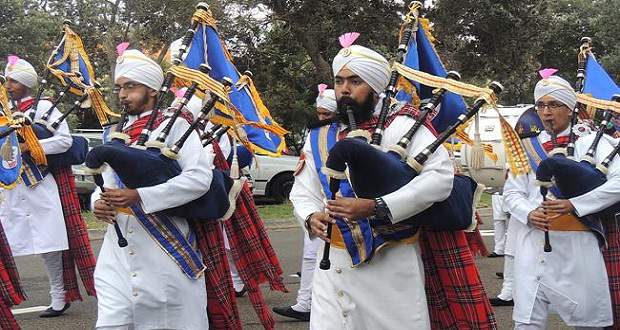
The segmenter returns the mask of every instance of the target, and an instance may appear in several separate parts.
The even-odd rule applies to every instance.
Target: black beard
[[[363,103],[359,103],[347,96],[342,96],[337,102],[338,117],[340,121],[350,127],[350,125],[347,113],[347,109],[348,107],[352,108],[354,115],[355,123],[358,124],[365,122],[369,120],[373,117],[374,107],[374,102],[373,93],[371,92]]]
[[[152,110],[154,109],[144,109],[144,105],[148,104],[149,100],[150,102],[149,95],[145,93],[142,98],[142,99],[138,104],[142,105],[138,107],[134,107],[132,103],[128,103],[127,106],[127,113],[130,115],[140,115],[140,114],[145,111]]]

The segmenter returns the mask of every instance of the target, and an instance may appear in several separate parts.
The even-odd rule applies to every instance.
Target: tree
[[[458,0],[438,0],[429,15],[435,25],[436,37],[440,42],[438,48],[448,67],[460,71],[466,81],[483,84],[491,80],[499,80],[507,88],[501,97],[502,103],[518,103],[531,98],[532,87],[537,80],[536,71],[540,66],[537,56],[540,52],[544,39],[540,32],[547,28],[547,0],[526,1]]]

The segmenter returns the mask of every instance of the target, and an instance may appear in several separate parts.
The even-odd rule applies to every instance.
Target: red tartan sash
[[[16,111],[21,112],[24,112],[31,108],[34,103],[35,100],[32,98],[29,99],[19,103],[17,107],[18,108],[14,110]]]
[[[25,300],[25,295],[23,292],[19,282],[19,275],[12,254],[11,250],[1,225],[0,226],[0,329],[20,329],[11,311],[10,307],[19,304]]]
[[[568,144],[569,140],[569,136],[561,136],[556,139],[557,145],[559,147],[566,147]],[[553,145],[552,141],[548,141],[542,144],[542,145],[545,150],[545,151],[549,152],[554,148]]]

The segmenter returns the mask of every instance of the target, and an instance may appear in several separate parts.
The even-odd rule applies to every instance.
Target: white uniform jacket
[[[504,200],[511,214],[511,221],[519,221],[525,227],[518,231],[515,244],[515,283],[513,320],[523,323],[529,323],[537,291],[543,289],[553,308],[569,326],[596,327],[612,325],[612,313],[607,274],[602,254],[595,235],[588,231],[549,231],[550,243],[553,249],[550,253],[543,252],[544,232],[528,224],[527,215],[542,203],[540,188],[536,183],[535,173],[525,175],[516,176],[510,175],[504,187]],[[585,215],[600,210],[620,196],[620,176],[617,159],[612,166],[609,182],[589,193],[570,200],[579,215]],[[575,155],[578,160],[585,154],[594,135],[579,138],[576,145]],[[611,145],[602,140],[595,160],[600,161],[611,151]],[[541,132],[539,138],[542,143],[551,140],[547,132]],[[568,128],[560,136],[569,134]]]

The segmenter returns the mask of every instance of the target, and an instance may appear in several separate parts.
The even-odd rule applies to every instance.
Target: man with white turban
[[[169,217],[170,225],[178,230],[179,235],[166,238],[174,250],[164,249],[168,244],[157,240],[159,230],[148,229],[143,217],[139,218],[126,207],[139,205],[145,214],[151,214],[188,203],[204,194],[209,188],[212,178],[213,154],[204,152],[198,135],[193,132],[179,153],[178,163],[183,172],[164,183],[153,186],[127,190],[111,168],[106,169],[103,174],[106,190],[102,193],[98,191],[94,196],[94,212],[98,219],[110,223],[117,222],[129,243],[127,247],[120,248],[117,243],[118,238],[112,225],[108,228],[99,256],[95,273],[95,282],[98,299],[98,314],[96,329],[208,329],[206,289],[202,262],[189,273],[182,270],[175,255],[200,253],[196,252],[194,232],[187,220],[179,217]],[[127,50],[118,57],[115,71],[114,82],[121,104],[126,107],[129,118],[123,130],[134,144],[151,115],[164,78],[162,70],[155,62],[137,50]],[[190,125],[186,120],[180,117],[175,122],[165,143],[170,146],[179,139]],[[169,120],[162,117],[161,112],[156,121],[159,125],[151,134],[149,140],[155,139]],[[140,164],[136,163],[136,175],[141,175]],[[177,250],[186,243],[189,248]]]
[[[548,315],[553,310],[566,324],[577,328],[600,329],[613,324],[608,277],[599,242],[594,234],[575,217],[591,214],[620,199],[619,165],[617,159],[611,166],[609,182],[587,194],[567,200],[556,199],[548,193],[548,201],[543,201],[535,173],[540,159],[546,159],[549,154],[559,150],[567,145],[572,111],[576,103],[576,96],[570,84],[558,76],[544,76],[535,86],[534,96],[537,112],[546,129],[537,136],[522,140],[529,158],[539,160],[530,163],[535,165],[530,173],[518,176],[510,175],[504,187],[504,201],[511,215],[511,221],[518,221],[527,226],[518,232],[516,240],[514,266],[514,306],[513,317],[516,329],[545,329]],[[578,161],[585,154],[592,140],[591,135],[579,139],[576,145],[575,156]],[[611,144],[601,143],[596,157],[598,162],[611,151]],[[553,250],[548,253],[543,251],[544,233],[547,229]],[[557,136],[557,146],[552,146],[551,133]]]
[[[2,191],[3,201],[0,205],[0,219],[5,230],[7,238],[14,256],[40,254],[44,260],[50,283],[51,305],[39,316],[44,317],[53,317],[61,315],[70,305],[65,302],[65,289],[63,279],[62,251],[69,249],[68,239],[58,186],[54,176],[46,169],[41,169],[42,178],[40,182],[22,180],[12,189]],[[52,103],[45,99],[39,101],[36,109],[32,109],[35,100],[32,96],[33,89],[37,84],[37,74],[33,66],[26,61],[11,54],[4,73],[7,80],[6,88],[15,107],[12,112],[23,112],[35,119],[39,119],[51,108]],[[67,123],[63,121],[51,137],[39,141],[45,154],[49,155],[62,153],[68,150],[72,142]],[[50,122],[58,119],[62,114],[58,109],[54,109],[50,117]],[[22,143],[22,153],[27,152],[26,145]]]
[[[353,268],[352,259],[343,246],[335,242],[339,230],[334,224],[332,228],[330,260],[332,267],[328,270],[315,269],[312,286],[311,329],[396,329],[404,327],[415,329],[430,329],[430,324],[424,285],[424,270],[416,234],[400,241],[395,241],[375,253],[372,259]],[[324,126],[312,130],[303,149],[306,164],[297,174],[290,198],[294,206],[296,218],[304,220],[304,226],[310,236],[327,240],[326,227],[333,217],[347,218],[351,221],[374,216],[386,217],[395,224],[420,212],[449,195],[452,186],[453,168],[446,151],[442,146],[430,157],[422,172],[409,183],[396,191],[377,199],[345,198],[327,202],[320,178],[320,172],[323,146],[318,146],[315,136],[322,136],[330,126]],[[366,127],[383,103],[379,96],[387,87],[389,76],[389,66],[385,58],[373,50],[347,42],[342,42],[343,48],[333,61],[335,92],[340,119],[346,125],[349,121],[343,113],[344,103],[352,107],[358,127]],[[389,116],[391,123],[386,129],[381,143],[384,148],[396,143],[415,122],[411,116],[403,115],[411,107],[405,106],[402,110]],[[416,134],[408,151],[409,155],[415,155],[435,139],[432,133],[423,125]],[[337,130],[343,131],[348,127],[342,124]],[[317,257],[321,258],[323,253],[321,248]]]
[[[317,115],[319,120],[327,120],[335,117],[337,112],[337,105],[335,93],[334,89],[325,89],[321,90],[323,85],[319,85],[319,94],[316,99],[316,103]]]

